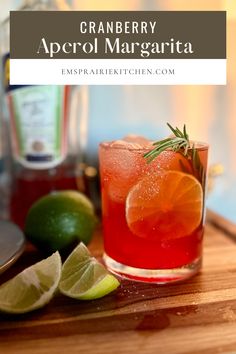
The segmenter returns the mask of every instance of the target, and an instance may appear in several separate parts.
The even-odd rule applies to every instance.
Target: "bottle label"
[[[13,151],[15,159],[27,168],[38,169],[44,169],[53,167],[59,164],[65,159],[67,151],[66,133],[67,131],[66,107],[67,95],[67,88],[63,86],[27,86],[15,89],[8,92],[8,100],[10,111]]]

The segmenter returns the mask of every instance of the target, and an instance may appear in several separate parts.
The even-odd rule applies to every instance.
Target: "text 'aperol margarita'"
[[[105,252],[104,260],[108,268],[113,272],[135,280],[163,283],[185,279],[196,273],[200,267],[201,261],[204,220],[204,201],[208,146],[201,143],[195,143],[190,149],[184,151],[162,150],[151,162],[143,156],[153,149],[152,143],[144,139],[134,140],[130,139],[119,141],[100,143],[99,154],[101,182],[104,241]]]

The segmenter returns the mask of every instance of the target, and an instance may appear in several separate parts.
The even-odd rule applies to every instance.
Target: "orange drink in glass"
[[[182,152],[174,151],[168,149],[162,152],[149,163],[143,156],[153,147],[151,143],[143,139],[140,143],[123,141],[105,142],[100,144],[99,152],[102,204],[102,210],[104,241],[104,260],[109,270],[124,277],[135,280],[159,283],[167,283],[188,278],[196,273],[201,266],[203,233],[204,231],[205,187],[208,147],[205,143],[194,143],[194,153],[197,154],[198,175],[191,157],[191,148],[188,152],[188,156],[184,156]]]

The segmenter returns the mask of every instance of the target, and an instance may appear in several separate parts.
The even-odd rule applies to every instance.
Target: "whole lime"
[[[66,249],[77,242],[82,241],[87,245],[90,241],[97,222],[97,220],[93,206],[89,199],[81,193],[76,191],[66,190],[68,191],[60,191],[45,196],[41,198],[33,204],[29,211],[26,219],[25,232],[27,238],[38,248],[43,251],[48,253]]]

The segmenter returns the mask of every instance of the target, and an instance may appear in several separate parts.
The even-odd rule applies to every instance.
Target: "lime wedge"
[[[120,284],[118,280],[106,270],[106,268],[101,264],[93,257],[92,257],[87,248],[83,243],[80,243],[74,250],[66,260],[62,268],[62,274],[61,279],[59,285],[59,290],[65,295],[74,298],[82,300],[90,300],[100,298],[106,295],[116,289]]]
[[[61,274],[61,259],[59,253],[57,252],[49,257],[27,268],[10,280],[0,286],[0,311],[15,314],[19,314],[28,312],[42,307],[50,301],[54,294],[58,286]]]

